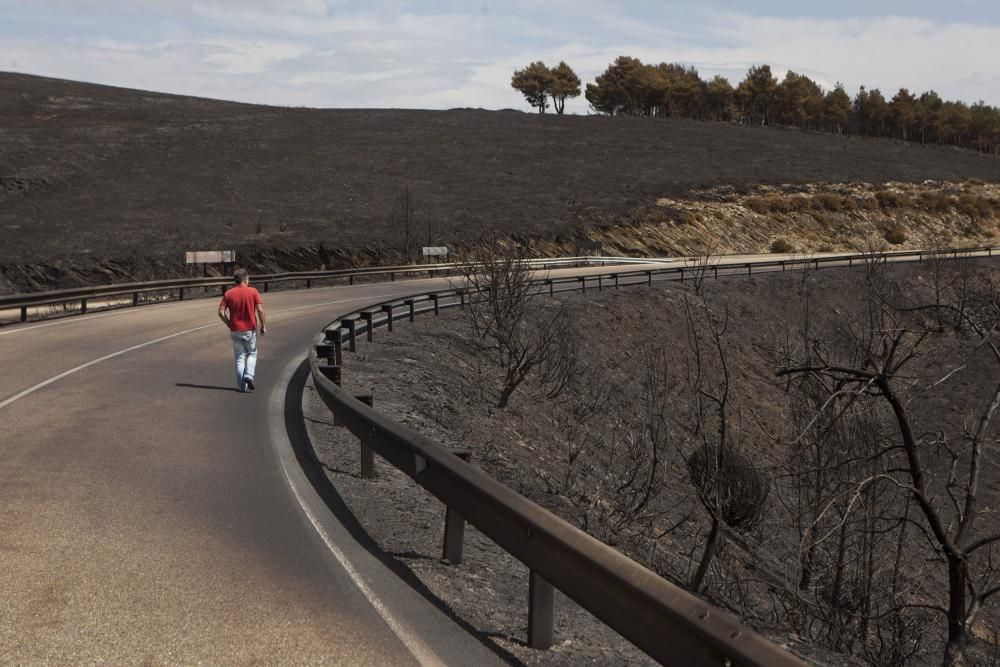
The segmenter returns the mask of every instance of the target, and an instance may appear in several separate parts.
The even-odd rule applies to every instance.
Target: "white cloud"
[[[128,9],[112,9],[98,0],[52,0],[62,11],[59,30],[28,38],[0,25],[0,68],[170,92],[284,105],[351,106],[529,108],[509,83],[512,70],[535,60],[568,62],[587,83],[623,53],[654,63],[664,61],[694,64],[705,78],[720,73],[737,82],[751,64],[769,63],[780,77],[787,67],[809,75],[828,88],[840,79],[852,93],[858,86],[879,87],[889,96],[902,85],[918,92],[933,88],[946,98],[1000,104],[1000,62],[994,56],[1000,28],[959,22],[943,23],[900,16],[840,20],[749,16],[730,12],[701,12],[685,33],[623,11],[620,4],[596,0],[552,0],[544,6],[526,0],[478,5],[464,14],[453,9],[432,14],[415,13],[416,3],[376,2],[359,11],[332,0],[138,0],[127,3]],[[567,104],[567,111],[585,113],[588,105],[582,97]],[[0,15],[19,15],[5,10],[13,0],[0,0]],[[13,4],[28,13],[33,3],[19,2]],[[47,24],[38,12],[35,27]],[[66,34],[79,23],[80,34]],[[140,39],[129,29],[141,27]]]
[[[724,49],[692,50],[688,54],[709,61],[723,53],[732,61],[769,63],[781,70],[788,68],[815,72],[829,88],[838,79],[853,90],[859,86],[882,87],[884,92],[904,87],[919,91],[933,88],[949,99],[973,100],[982,97],[1000,105],[1000,64],[995,57],[996,45],[1000,43],[1000,27],[955,23],[939,25],[925,19],[890,17],[865,20],[825,20],[764,18],[720,14],[710,29],[716,38],[735,47]],[[959,84],[963,79],[968,82],[978,81],[979,85],[965,86]]]
[[[206,63],[217,65],[221,74],[249,74],[262,73],[271,69],[280,62],[301,57],[309,53],[310,49],[307,45],[299,43],[259,40],[252,41],[227,38],[211,38],[200,43],[206,48],[203,58]]]

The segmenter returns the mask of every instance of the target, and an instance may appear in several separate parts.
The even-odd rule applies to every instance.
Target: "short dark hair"
[[[241,284],[249,281],[249,275],[247,270],[242,268],[235,271],[233,275],[234,280],[235,284]]]

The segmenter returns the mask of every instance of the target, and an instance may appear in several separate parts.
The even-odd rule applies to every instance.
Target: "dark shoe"
[[[251,391],[251,392],[255,390],[255,385],[253,379],[249,378],[245,379],[245,390],[247,391]]]

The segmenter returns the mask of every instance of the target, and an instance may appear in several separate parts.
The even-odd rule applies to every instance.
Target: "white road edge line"
[[[177,337],[212,327],[218,327],[218,322],[189,329],[164,336],[111,353],[60,373],[7,398],[0,402],[1,409],[59,380],[99,363],[124,354],[161,342]],[[309,309],[361,300],[391,298],[397,294],[383,294],[351,298],[273,311],[276,314]]]
[[[444,667],[446,663],[403,621],[395,617],[378,596],[367,584],[346,555],[336,544],[311,509],[304,495],[314,496],[316,492],[304,478],[304,474],[298,466],[290,469],[287,459],[295,456],[284,423],[284,406],[287,389],[291,378],[303,361],[299,357],[286,365],[270,396],[269,409],[269,419],[272,443],[281,464],[285,479],[305,515],[330,552],[371,605],[418,662],[424,667]],[[317,497],[313,502],[320,502]]]
[[[129,307],[91,315],[79,315],[75,316],[71,315],[64,318],[53,321],[30,325],[22,326],[16,324],[8,325],[16,328],[0,331],[0,336],[3,336],[31,330],[82,322],[109,317],[124,315],[135,312],[148,312],[168,306],[174,305],[179,302],[166,302],[164,303],[146,305],[139,307]]]
[[[215,324],[201,326],[175,333],[129,347],[101,357],[63,372],[24,390],[0,402],[0,408],[3,408],[22,398],[63,378],[101,362],[144,347],[176,337],[215,326]]]

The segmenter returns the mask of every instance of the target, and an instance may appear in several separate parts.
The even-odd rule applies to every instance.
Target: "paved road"
[[[261,339],[256,394],[235,393],[228,334],[215,315],[215,298],[120,310],[0,329],[0,508],[0,657],[10,662],[325,662],[337,664],[488,664],[495,656],[358,546],[332,515],[323,516],[288,451],[281,415],[284,387],[313,334],[340,312],[374,301],[448,284],[439,279],[265,294],[270,334]]]

